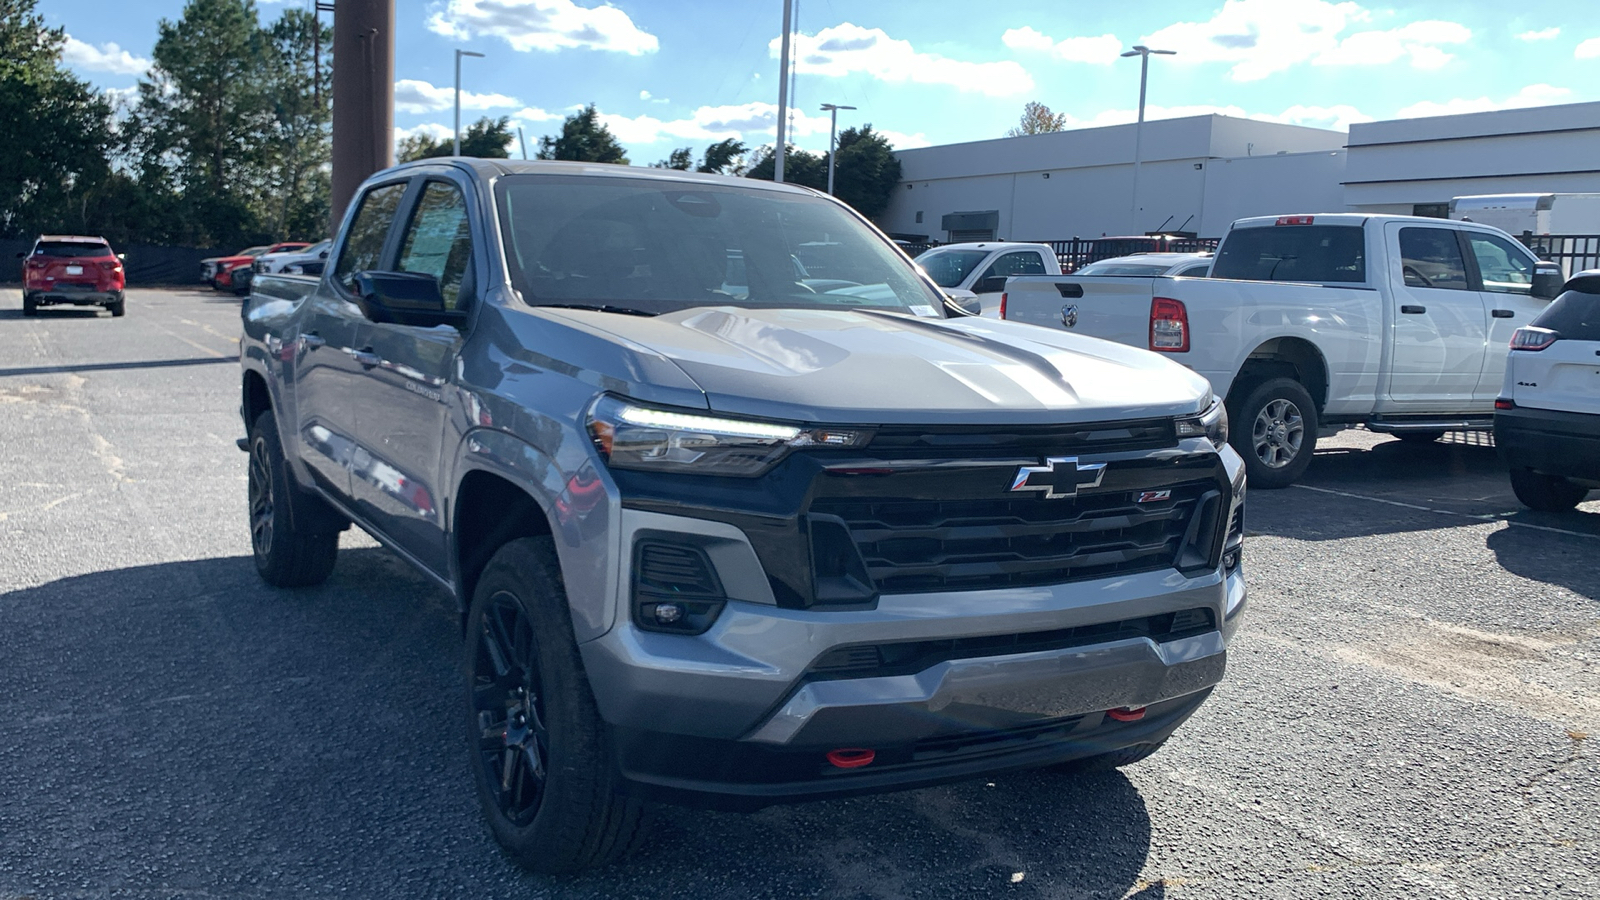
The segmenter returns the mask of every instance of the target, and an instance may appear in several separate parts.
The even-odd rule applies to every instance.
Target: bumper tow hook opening
[[[875,751],[870,749],[862,749],[849,748],[830,751],[826,754],[827,761],[837,768],[846,769],[851,769],[863,767],[873,762],[875,758]]]
[[[1145,715],[1147,707],[1142,706],[1137,708],[1129,707],[1125,707],[1107,711],[1106,715],[1113,720],[1121,722],[1132,722],[1141,720]]]

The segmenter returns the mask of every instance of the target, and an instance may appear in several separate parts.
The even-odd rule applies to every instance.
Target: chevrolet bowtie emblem
[[[1046,499],[1075,498],[1080,489],[1099,487],[1104,476],[1106,463],[1082,463],[1075,457],[1053,457],[1046,459],[1043,466],[1023,466],[1018,469],[1010,490],[1014,492],[1023,491],[1043,491]]]

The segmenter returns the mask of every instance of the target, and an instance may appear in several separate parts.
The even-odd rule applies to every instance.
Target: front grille
[[[891,594],[937,590],[967,590],[1045,585],[1174,567],[1186,536],[1212,534],[1211,528],[1189,529],[1201,497],[1216,486],[1208,479],[1173,485],[1170,498],[1140,504],[1138,491],[1116,491],[1054,500],[1035,495],[952,500],[869,498],[817,498],[810,511],[843,519],[879,592]],[[1216,516],[1219,504],[1205,504],[1206,515]]]

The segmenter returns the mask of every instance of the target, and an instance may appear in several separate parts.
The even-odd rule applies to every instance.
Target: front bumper
[[[1494,435],[1500,458],[1512,469],[1529,469],[1549,475],[1570,478],[1589,483],[1600,482],[1600,426],[1600,415],[1518,407],[1510,410],[1497,410],[1494,417]]]

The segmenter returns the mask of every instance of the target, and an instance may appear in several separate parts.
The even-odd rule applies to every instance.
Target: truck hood
[[[538,313],[615,336],[623,346],[646,350],[672,364],[703,392],[709,409],[730,414],[838,424],[897,423],[901,424],[1067,422],[1183,415],[1201,412],[1211,393],[1206,379],[1156,354],[1090,338],[1008,322],[975,318],[943,320],[880,312],[716,307],[692,309],[654,317],[574,310],[541,309]]]

